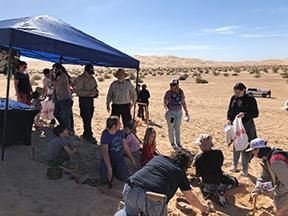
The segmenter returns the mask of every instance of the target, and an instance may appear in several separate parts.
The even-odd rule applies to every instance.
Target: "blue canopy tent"
[[[58,19],[52,17],[46,16],[27,17],[0,21],[0,46],[9,48],[9,57],[7,83],[6,102],[5,109],[3,133],[2,152],[2,161],[4,158],[4,147],[6,142],[5,138],[9,92],[10,86],[12,50],[17,50],[20,54],[22,56],[53,62],[57,62],[65,64],[78,64],[82,65],[90,63],[97,66],[114,67],[133,68],[137,70],[137,80],[138,82],[139,66],[139,61],[120,51],[75,28],[68,24]]]

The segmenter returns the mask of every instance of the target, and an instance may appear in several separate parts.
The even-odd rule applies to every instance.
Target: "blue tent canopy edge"
[[[46,16],[27,17],[0,21],[0,45],[6,47],[12,46],[12,48],[20,52],[20,55],[32,58],[53,62],[61,62],[65,64],[78,64],[83,65],[89,63],[98,66],[132,68],[139,69],[139,61],[128,55],[110,46],[58,19],[52,17]]]

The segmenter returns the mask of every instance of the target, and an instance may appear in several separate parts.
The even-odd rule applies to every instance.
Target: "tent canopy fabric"
[[[44,15],[44,16],[29,17],[5,20],[0,22],[0,45],[5,47],[12,46],[12,48],[18,50],[22,56],[53,62],[60,62],[66,64],[79,64],[83,65],[89,63],[98,66],[132,68],[139,69],[139,61],[83,32],[58,19]]]

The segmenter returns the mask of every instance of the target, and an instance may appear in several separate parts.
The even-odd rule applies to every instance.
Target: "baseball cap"
[[[250,148],[245,151],[248,152],[252,151],[256,149],[265,148],[267,145],[267,141],[261,138],[257,138],[253,139],[250,143]]]
[[[179,84],[179,80],[177,78],[173,78],[170,82],[170,84]]]

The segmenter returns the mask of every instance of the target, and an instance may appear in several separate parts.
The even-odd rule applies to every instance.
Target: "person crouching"
[[[65,166],[69,164],[70,158],[72,155],[78,151],[78,148],[74,148],[73,151],[69,146],[69,140],[67,139],[69,136],[69,130],[65,127],[61,125],[57,125],[53,130],[53,132],[56,137],[52,139],[50,143],[48,145],[48,164],[51,166],[61,166],[61,165]]]
[[[194,159],[193,165],[195,166],[196,170],[196,176],[201,177],[202,181],[202,188],[201,190],[205,199],[217,200],[220,204],[224,206],[226,200],[224,195],[226,191],[231,189],[237,187],[239,183],[235,177],[228,175],[224,174],[221,167],[222,167],[224,159],[223,154],[221,150],[216,150],[212,149],[214,145],[211,136],[207,134],[201,134],[195,143],[202,151],[196,155]]]

